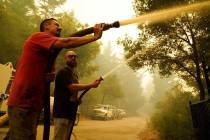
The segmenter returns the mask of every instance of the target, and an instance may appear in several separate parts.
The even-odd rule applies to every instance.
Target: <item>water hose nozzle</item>
[[[100,81],[104,80],[104,79],[101,75],[98,80]]]
[[[120,26],[120,25],[119,21],[116,21],[110,24],[105,24],[104,29],[105,30],[107,30],[111,28],[119,28]]]
[[[69,36],[74,37],[79,37],[90,34],[94,32],[94,28],[92,27],[88,28],[87,28],[79,31]],[[104,31],[109,29],[112,28],[119,28],[120,26],[120,25],[119,21],[116,21],[110,24],[105,24],[103,31],[104,29]]]

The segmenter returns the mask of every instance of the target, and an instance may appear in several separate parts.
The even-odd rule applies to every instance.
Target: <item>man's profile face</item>
[[[48,31],[52,34],[58,37],[59,37],[62,29],[61,28],[59,24],[56,20],[52,20],[50,23],[50,24],[47,25]]]

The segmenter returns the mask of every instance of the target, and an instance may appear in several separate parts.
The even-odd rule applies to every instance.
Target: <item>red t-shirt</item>
[[[22,53],[18,63],[14,80],[12,86],[8,101],[8,106],[14,106],[18,107],[34,109],[36,111],[40,111],[43,107],[45,88],[45,79],[50,51],[51,53],[50,49],[58,38],[58,37],[53,36],[45,32],[36,32],[38,33],[33,33],[26,41],[24,45]]]

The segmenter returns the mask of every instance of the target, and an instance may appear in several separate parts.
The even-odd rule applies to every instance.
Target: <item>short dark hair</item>
[[[54,20],[58,21],[56,19],[52,18],[49,18],[45,19],[41,22],[40,27],[40,31],[43,32],[44,30],[45,25],[49,23],[53,20]]]

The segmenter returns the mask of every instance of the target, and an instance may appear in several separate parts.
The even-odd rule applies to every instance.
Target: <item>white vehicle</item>
[[[121,119],[124,117],[125,117],[125,111],[123,109],[119,109],[114,106],[110,105],[108,105],[98,104],[94,106],[92,110],[91,114],[90,114],[92,119],[99,119],[106,120]]]
[[[7,94],[7,93],[9,89],[14,76],[15,70],[13,67],[12,63],[10,62],[7,63],[3,65],[4,64],[0,64],[0,78],[1,76],[0,81],[0,94]]]
[[[103,105],[99,104],[97,105],[93,107],[95,108],[93,108],[91,117],[94,119],[100,119],[107,120],[112,119],[113,115],[113,110],[110,109],[112,108],[108,105]]]
[[[117,119],[121,119],[125,117],[126,117],[126,113],[125,110],[121,109],[117,109],[116,115],[115,118]]]
[[[7,104],[8,93],[14,76],[15,70],[13,67],[12,63],[10,62],[9,62],[5,64],[0,64],[0,78],[1,76],[0,81],[0,126],[1,126],[7,122],[8,120],[8,116],[6,112],[7,110],[7,106],[6,102]]]

